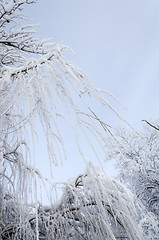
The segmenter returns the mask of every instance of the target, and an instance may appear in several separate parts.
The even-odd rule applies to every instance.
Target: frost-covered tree
[[[157,239],[159,230],[159,137],[158,124],[153,125],[147,121],[148,125],[144,127],[144,131],[138,133],[129,129],[123,128],[119,128],[116,133],[116,140],[110,141],[109,150],[109,157],[115,159],[120,174],[119,175],[120,181],[127,185],[127,186],[136,196],[143,204],[151,216],[151,221],[143,220],[143,222],[145,225],[145,232],[148,234],[152,234],[153,237],[147,239]],[[115,141],[120,141],[120,144],[116,145]]]
[[[4,240],[10,239],[15,240],[23,239],[28,240],[41,239],[45,240],[60,239],[123,239],[138,240],[143,239],[143,226],[142,222],[145,211],[142,204],[118,181],[108,177],[103,173],[97,172],[92,165],[87,163],[80,139],[82,135],[98,159],[98,153],[91,141],[93,135],[100,148],[105,152],[107,143],[106,133],[111,134],[109,126],[100,120],[91,104],[93,98],[105,106],[107,106],[119,116],[106,99],[107,92],[94,87],[87,77],[81,70],[65,59],[64,51],[70,49],[66,46],[61,44],[50,44],[47,40],[39,41],[36,37],[35,25],[25,25],[26,18],[23,14],[23,6],[37,2],[34,0],[0,0],[0,192],[0,238]],[[65,144],[58,123],[59,118],[69,123],[73,129],[79,152],[86,164],[87,171],[74,181],[63,184],[63,195],[60,200],[50,200],[50,207],[45,207],[40,204],[37,195],[38,184],[48,184],[36,168],[36,160],[32,156],[31,145],[35,143],[35,139],[38,134],[37,120],[39,121],[46,137],[46,142],[50,160],[50,167],[57,166],[66,158]],[[52,182],[51,186],[50,199],[56,190]]]
[[[124,186],[114,179],[109,179],[104,175],[96,172],[91,164],[85,173],[85,174],[78,177],[74,182],[66,184],[64,193],[59,202],[50,207],[46,207],[39,205],[38,212],[38,219],[36,219],[36,214],[32,212],[31,207],[27,206],[27,212],[21,207],[10,201],[10,205],[7,204],[7,209],[5,213],[7,217],[2,217],[10,223],[2,232],[3,239],[8,239],[9,236],[12,239],[36,239],[37,234],[36,227],[38,221],[38,238],[41,239],[94,239],[142,239],[142,229],[138,224],[140,217],[137,209],[142,212],[142,208],[135,200],[133,196]],[[11,221],[13,215],[18,220],[22,214],[21,224],[19,227],[19,222]]]

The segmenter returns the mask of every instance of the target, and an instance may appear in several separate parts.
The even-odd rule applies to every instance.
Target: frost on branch
[[[109,158],[116,160],[117,166],[119,170],[119,177],[122,182],[126,184],[129,189],[133,192],[142,203],[144,205],[147,212],[144,217],[144,213],[142,222],[144,230],[147,236],[147,239],[157,239],[159,230],[159,210],[158,212],[159,206],[159,134],[158,130],[147,125],[144,130],[138,133],[138,134],[129,129],[122,128],[118,129],[115,134],[115,138],[121,144],[119,145],[115,144],[115,141],[109,140]],[[157,123],[153,126],[158,125]]]
[[[39,205],[38,212],[38,217],[39,239],[62,239],[80,239],[78,240],[87,239],[89,240],[94,239],[100,240],[105,239],[113,240],[118,239],[142,240],[142,229],[138,223],[140,219],[138,212],[142,210],[141,206],[133,196],[122,184],[115,180],[107,177],[105,175],[96,172],[92,165],[88,165],[88,170],[74,181],[66,184],[62,198],[50,207],[44,207]],[[3,232],[2,236],[6,239],[7,232],[14,239],[19,239],[20,235],[23,239],[35,239],[36,232],[35,228],[36,224],[36,217],[34,212],[31,212],[31,206],[26,207],[26,209],[21,206],[21,211],[23,211],[23,217],[21,225],[21,235],[16,227],[15,220],[19,218],[19,213],[17,208],[16,210],[16,203],[14,202],[15,205],[11,205],[12,199],[7,199],[8,203],[6,206],[6,220],[7,222],[7,217],[10,218],[11,211],[17,214],[17,218],[13,219],[13,223],[9,229],[8,225]]]
[[[108,128],[106,124],[102,123],[89,105],[90,99],[91,98],[97,99],[103,105],[111,107],[101,93],[100,90],[95,88],[84,74],[75,66],[64,58],[63,50],[68,48],[62,45],[57,45],[48,53],[38,59],[32,58],[25,61],[25,64],[19,67],[3,66],[1,73],[1,97],[0,101],[1,113],[1,127],[0,132],[3,134],[7,133],[8,134],[15,132],[20,134],[26,123],[30,123],[33,133],[36,129],[35,124],[36,115],[39,117],[45,133],[47,141],[48,150],[55,164],[58,165],[58,159],[61,155],[61,152],[65,153],[63,141],[58,124],[55,120],[59,118],[70,121],[72,127],[75,132],[76,139],[78,144],[80,153],[82,154],[82,150],[79,143],[79,131],[83,133],[86,137],[89,145],[91,141],[88,137],[87,133],[90,132],[97,138],[100,145],[103,150],[106,143],[104,135]],[[73,117],[73,120],[68,118],[70,111]],[[80,109],[84,105],[84,110]],[[86,98],[87,104],[85,101]]]
[[[0,46],[1,44],[0,63],[2,66],[0,70],[0,132],[2,135],[15,133],[18,137],[23,138],[26,124],[30,124],[33,135],[36,130],[36,120],[38,116],[46,136],[48,151],[55,165],[58,165],[66,156],[63,139],[56,119],[62,119],[68,121],[74,130],[75,136],[80,153],[84,159],[83,151],[80,146],[79,133],[82,133],[88,143],[91,147],[93,152],[97,155],[88,134],[90,132],[94,135],[103,151],[105,146],[105,138],[102,132],[106,131],[110,132],[107,125],[100,121],[91,105],[92,100],[95,99],[103,105],[107,106],[118,115],[105,98],[108,93],[94,87],[85,74],[70,62],[65,59],[63,52],[69,48],[61,44],[51,46],[44,41],[38,41],[34,36],[34,26],[22,26],[18,27],[17,19],[23,18],[20,6],[27,1],[12,1],[1,3],[1,31]]]

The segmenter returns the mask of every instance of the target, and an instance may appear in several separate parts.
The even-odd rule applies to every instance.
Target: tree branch
[[[21,47],[20,47],[15,43],[17,42],[4,41],[0,41],[0,44],[4,44],[4,45],[19,49],[21,51],[34,54],[39,54],[43,55],[47,53],[45,52],[35,51],[31,50],[27,50],[25,46]]]
[[[158,131],[159,131],[159,127],[157,127],[152,124],[146,120],[141,120],[144,122],[145,122],[150,126]]]
[[[11,77],[13,77],[21,73],[26,73],[30,70],[32,70],[38,67],[38,65],[42,65],[46,63],[46,61],[51,61],[51,59],[55,56],[55,52],[53,50],[52,52],[47,54],[42,58],[39,61],[35,59],[37,61],[33,63],[33,60],[32,60],[27,64],[28,66],[27,68],[25,64],[25,67],[23,66],[16,68],[15,67],[13,71],[11,71]]]

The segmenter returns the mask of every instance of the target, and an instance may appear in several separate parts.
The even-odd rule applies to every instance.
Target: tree
[[[159,222],[159,211],[158,213],[159,205],[159,134],[157,124],[152,124],[149,122],[144,120],[148,125],[144,127],[144,132],[139,132],[131,131],[127,129],[123,128],[117,130],[116,135],[116,139],[121,143],[117,145],[112,141],[110,141],[109,152],[109,157],[116,160],[117,167],[119,170],[119,177],[122,182],[131,190],[142,203],[145,207],[149,215],[151,215],[151,222],[148,222],[146,218],[142,221],[145,222],[145,231],[147,235],[152,234],[151,238],[150,235],[148,239],[157,239],[159,230],[158,224]]]
[[[97,172],[91,163],[88,164],[82,149],[80,138],[82,133],[97,158],[98,154],[91,142],[91,138],[93,135],[104,152],[107,143],[106,132],[112,136],[109,126],[99,119],[94,109],[87,103],[90,96],[119,115],[106,100],[107,92],[94,87],[82,71],[64,58],[64,51],[70,49],[66,46],[61,44],[51,44],[46,40],[40,41],[35,38],[35,25],[22,25],[26,18],[22,13],[22,6],[36,2],[33,0],[0,0],[0,66],[0,163],[1,167],[0,176],[0,187],[1,191],[0,200],[0,237],[4,240],[9,239],[14,240],[24,239],[28,240],[37,239],[134,239],[143,239],[143,225],[139,223],[143,220],[144,208],[140,203],[119,181],[109,178],[103,173]],[[36,129],[36,120],[39,119],[46,137],[47,146],[51,161],[54,165],[58,165],[61,160],[66,157],[65,145],[58,124],[57,118],[71,121],[71,125],[74,131],[79,151],[86,163],[87,171],[74,181],[64,184],[64,192],[62,198],[56,202],[51,202],[49,207],[42,206],[39,202],[37,195],[37,190],[40,182],[45,185],[46,181],[36,168],[34,156],[29,158],[32,140],[35,143]],[[74,118],[69,119],[70,113],[73,113]],[[52,191],[56,190],[51,183]],[[85,104],[81,109],[81,102]],[[27,140],[31,135],[31,141]]]
[[[83,176],[79,176],[76,181],[66,185],[64,194],[60,201],[51,207],[47,207],[39,206],[38,211],[38,234],[39,239],[126,239],[142,239],[142,232],[136,220],[137,215],[136,208],[133,197],[121,184],[115,180],[107,179],[106,176],[96,173],[95,169],[90,165],[88,171]],[[36,239],[36,226],[37,222],[35,213],[29,212],[29,207],[27,207],[27,213],[22,209],[17,208],[17,205],[10,202],[7,206],[5,213],[7,219],[10,224],[2,231],[2,235],[3,239],[8,239],[9,236],[12,239]],[[12,215],[18,219],[20,215],[20,209],[22,216],[22,221],[19,229],[19,222],[13,224],[11,220],[12,219]]]

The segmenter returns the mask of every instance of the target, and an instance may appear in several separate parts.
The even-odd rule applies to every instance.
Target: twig
[[[158,131],[159,131],[159,127],[157,127],[152,124],[146,120],[141,120],[144,122],[145,122],[150,126]]]

